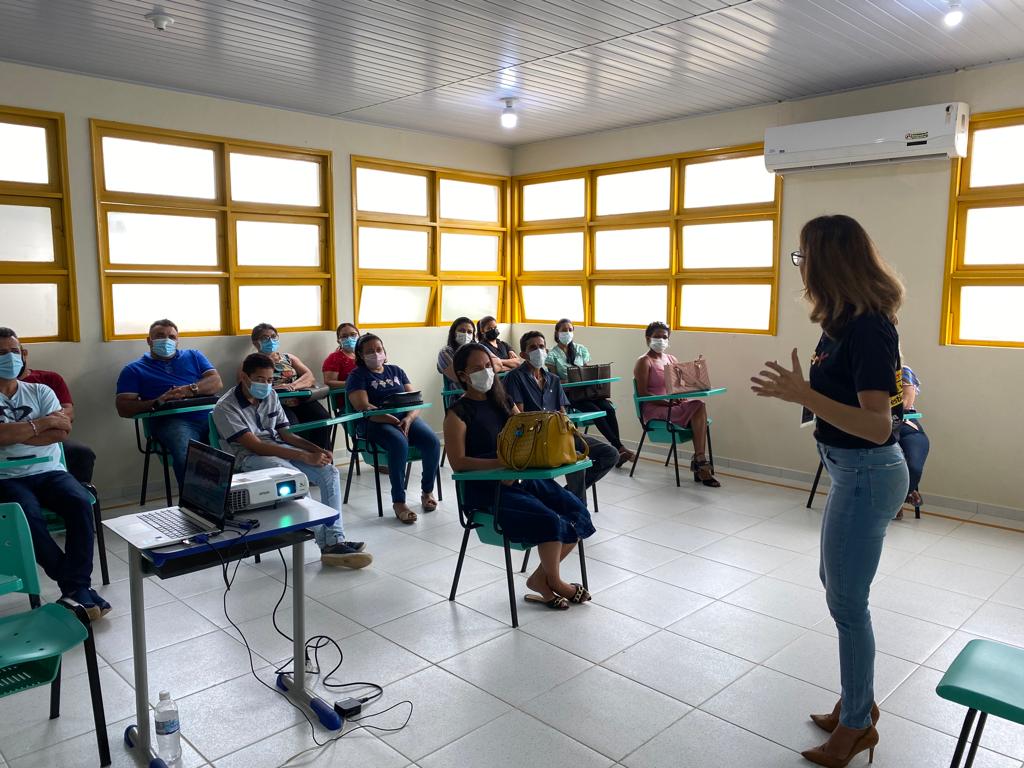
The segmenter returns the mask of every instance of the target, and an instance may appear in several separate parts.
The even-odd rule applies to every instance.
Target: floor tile
[[[942,539],[928,547],[924,553],[930,556],[953,562],[996,571],[1010,575],[1015,574],[1024,564],[1024,548],[1016,549],[1008,549],[956,538],[950,536]],[[1006,534],[1015,536],[1018,534]]]
[[[820,526],[779,520],[775,518],[744,529],[736,534],[736,538],[760,543],[800,553],[815,549],[820,544]]]
[[[705,505],[682,513],[677,519],[682,523],[695,526],[726,535],[730,535],[761,522],[762,518],[738,513],[716,505]]]
[[[761,574],[765,574],[796,558],[798,553],[772,546],[730,537],[701,548],[695,554],[715,561]]]
[[[982,604],[982,600],[928,585],[905,580],[895,576],[890,576],[876,582],[872,587],[870,599],[872,604],[899,613],[955,629],[962,625]]]
[[[612,587],[635,576],[634,572],[589,557],[589,548],[586,549],[587,557],[588,589],[593,595]],[[570,583],[582,583],[582,578],[579,557],[571,555],[561,564],[560,573],[563,580]],[[534,556],[531,560],[530,571],[536,566],[537,562]]]
[[[679,587],[715,598],[721,598],[757,578],[757,574],[692,555],[685,555],[647,573],[648,577],[664,581]]]
[[[145,610],[145,617],[147,649],[151,651],[214,631],[217,627],[198,613],[182,603],[176,601]],[[111,619],[102,620],[93,625],[98,653],[110,663],[132,658],[131,616],[125,615]]]
[[[108,586],[97,585],[96,589],[107,602],[111,603],[112,609],[104,618],[109,620],[130,614],[130,605],[129,584],[128,580],[113,582]],[[171,602],[175,599],[173,595],[162,587],[158,579],[144,579],[144,603],[146,608],[151,608]]]
[[[644,576],[637,576],[605,590],[597,592],[594,597],[595,603],[640,620],[663,628],[705,606],[711,602],[711,598]]]
[[[635,573],[643,573],[679,557],[680,551],[625,535],[585,549],[588,559],[598,560]]]
[[[1024,610],[1024,577],[1013,577],[992,595],[990,599],[994,602]]]
[[[957,742],[956,738],[891,714],[885,714],[879,724],[880,742],[876,749],[873,768],[948,768]],[[1019,768],[1017,760],[993,753],[983,747],[977,752],[974,768]]]
[[[890,524],[887,529],[885,540],[885,547],[899,549],[918,554],[939,543],[943,540],[941,536],[906,526]]]
[[[289,616],[291,610],[292,590],[276,579],[265,576],[263,578],[233,584],[226,598],[227,613],[225,613],[225,591],[223,585],[210,591],[190,597],[187,601],[188,606],[205,617],[209,621],[222,628],[229,626],[231,621],[238,623],[252,619],[271,615],[281,599],[280,605],[277,609],[278,616]]]
[[[402,542],[394,546],[374,547],[372,551],[374,555],[374,564],[370,567],[394,574],[422,564],[434,561],[451,555],[451,550],[426,541],[419,540],[415,537],[402,535]]]
[[[802,555],[772,571],[767,575],[777,579],[813,589],[822,589],[820,578],[820,558],[816,555]]]
[[[764,577],[739,589],[722,599],[726,602],[791,623],[810,628],[829,615],[823,590],[819,589],[812,589],[768,577]]]
[[[723,538],[723,534],[693,525],[677,522],[672,519],[657,522],[632,531],[628,535],[633,538],[640,539],[683,552],[691,552]]]
[[[716,602],[667,627],[673,632],[755,663],[759,663],[780,650],[807,631],[803,628],[738,606],[722,602]]]
[[[602,607],[591,602],[580,605],[574,605],[567,611],[550,611],[519,629],[527,633],[595,663],[599,663],[657,631],[656,627]]]
[[[451,589],[458,559],[457,553],[446,557],[399,572],[398,576],[420,587],[427,589],[447,598]],[[460,577],[459,591],[471,591],[479,587],[499,581],[504,582],[506,575],[504,566],[498,567],[484,563],[474,558],[465,557]]]
[[[623,508],[618,506],[602,504],[600,512],[595,516],[594,524],[596,528],[608,530],[619,533],[627,533],[655,522],[659,519],[657,516]]]
[[[507,586],[500,581],[471,591],[459,591],[455,602],[471,608],[500,622],[506,623],[511,627],[511,614]],[[525,595],[530,592],[525,585],[526,577],[517,573],[513,580],[518,618],[520,627],[549,613],[550,609],[539,603],[525,602]]]
[[[919,664],[930,656],[949,638],[953,631],[949,628],[900,614],[878,607],[871,607],[871,615],[877,650]],[[837,636],[835,625],[832,619],[828,618],[814,626],[815,630],[833,637]]]
[[[192,573],[159,582],[164,589],[178,598],[183,600],[198,594],[217,589],[223,590],[224,584],[221,568],[213,567]],[[239,584],[266,576],[262,571],[243,562],[237,570],[232,566],[235,584]],[[264,559],[270,558],[269,553]],[[148,581],[157,581],[152,578]]]
[[[309,724],[304,722],[218,760],[215,768],[278,768],[291,758],[295,758],[287,764],[297,766],[314,764],[320,768],[342,768],[346,766],[361,765],[374,768],[402,768],[409,763],[404,756],[364,729],[346,729],[343,737],[337,738],[337,733],[328,733],[318,727],[316,737],[322,747],[313,742]],[[395,712],[395,722],[400,723],[404,718]],[[303,753],[301,757],[294,756]]]
[[[989,599],[1003,585],[1008,583],[1006,574],[999,572],[951,562],[923,555],[917,555],[899,569],[898,574],[900,578],[982,599]]]
[[[661,517],[668,517],[677,515],[702,505],[702,500],[696,489],[686,484],[677,489],[674,485],[674,474],[671,486],[658,488],[642,493],[631,494],[626,498],[616,501],[616,506]],[[688,473],[680,466],[681,479],[686,481]]]
[[[984,517],[976,516],[969,522],[963,523],[953,528],[948,535],[952,538],[957,538],[975,542],[1019,551],[1024,550],[1024,531],[1019,530],[1006,530],[1013,527],[1013,521],[1001,520]],[[992,522],[994,525],[979,525],[978,522]]]
[[[990,603],[986,603],[969,619],[965,622],[961,628],[966,631],[1003,642],[1018,646],[1024,646],[1024,610],[1005,605]]]
[[[322,603],[364,626],[371,627],[381,624],[441,601],[443,598],[439,595],[392,576],[385,576],[369,583],[321,598]]]
[[[436,663],[482,643],[510,630],[509,626],[464,606],[448,601],[444,601],[376,627],[376,632],[429,661]]]
[[[367,630],[338,641],[344,655],[341,667],[331,675],[330,682],[337,684],[358,681],[372,681],[382,685],[387,685],[430,666],[427,661],[372,631]],[[325,649],[320,652],[322,671],[326,674],[337,662],[336,651]],[[314,684],[318,690],[327,691],[323,684],[325,679],[322,674]]]

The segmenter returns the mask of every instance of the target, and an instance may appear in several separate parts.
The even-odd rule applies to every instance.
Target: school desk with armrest
[[[162,464],[167,507],[172,505],[172,489],[170,477],[170,455],[161,443],[152,435],[151,426],[152,419],[205,411],[212,411],[215,407],[215,403],[195,406],[184,406],[177,408],[149,411],[137,414],[132,417],[135,427],[137,449],[144,455],[144,461],[140,499],[140,505],[145,506],[148,486],[148,475],[151,456],[156,455]]]

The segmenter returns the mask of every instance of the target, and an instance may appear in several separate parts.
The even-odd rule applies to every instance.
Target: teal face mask
[[[171,357],[175,354],[177,347],[176,340],[168,338],[156,339],[152,341],[152,351],[154,355],[163,358],[167,358]]]
[[[0,356],[0,379],[10,380],[17,379],[23,368],[23,361],[20,353],[10,352]]]
[[[249,387],[250,393],[252,397],[258,400],[262,400],[268,397],[272,390],[272,385],[264,382],[250,382]]]
[[[344,350],[350,352],[355,350],[356,344],[358,340],[358,337],[345,337],[339,341],[339,347]]]
[[[277,351],[279,347],[279,339],[275,338],[261,340],[259,347],[261,353],[266,354],[271,354]]]

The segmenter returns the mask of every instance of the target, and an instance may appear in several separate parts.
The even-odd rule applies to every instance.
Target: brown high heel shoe
[[[827,732],[832,733],[839,724],[841,708],[841,699],[836,704],[832,712],[828,714],[811,714],[810,718],[818,727]],[[877,725],[880,716],[880,712],[877,704],[873,703],[870,714],[872,726]]]
[[[858,753],[869,750],[869,763],[872,763],[874,750],[879,741],[879,735],[873,725],[861,730],[851,729],[838,725],[827,743],[801,753],[804,758],[813,763],[829,768],[845,768]],[[847,754],[838,755],[828,750],[829,744],[836,735],[845,736],[857,735]]]

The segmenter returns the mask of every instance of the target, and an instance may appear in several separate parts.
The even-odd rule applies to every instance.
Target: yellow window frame
[[[523,288],[531,286],[567,286],[576,288],[581,292],[584,317],[590,317],[590,298],[586,281],[582,281],[577,278],[556,276],[549,279],[545,277],[537,277],[523,278],[516,281],[515,291],[516,305],[515,323],[527,323],[554,324],[564,316],[546,318],[529,316],[525,312],[526,303],[524,299]],[[580,324],[584,324],[581,319]]]

